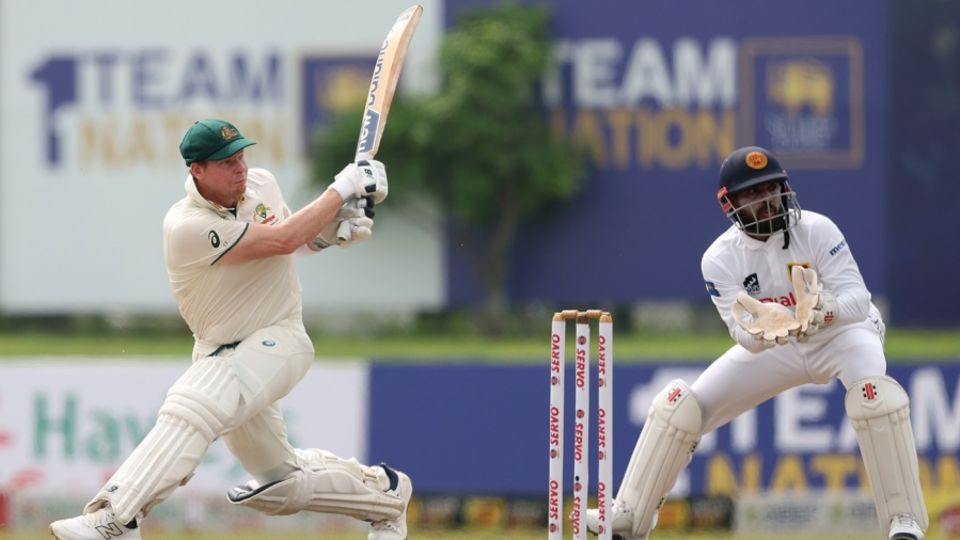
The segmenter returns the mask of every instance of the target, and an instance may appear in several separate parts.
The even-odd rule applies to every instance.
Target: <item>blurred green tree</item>
[[[546,111],[539,98],[539,83],[551,57],[551,39],[548,31],[549,11],[543,7],[529,7],[510,2],[492,8],[466,11],[444,37],[439,50],[439,72],[444,84],[435,95],[398,97],[392,106],[378,157],[387,164],[393,199],[411,193],[435,194],[445,213],[449,230],[456,238],[470,239],[463,244],[472,267],[477,269],[484,286],[483,319],[487,331],[504,330],[498,326],[509,306],[506,288],[510,250],[524,221],[548,211],[573,198],[587,176],[583,151],[561,134],[550,131]],[[326,184],[345,162],[353,160],[363,103],[336,119],[330,129],[318,134],[312,176],[317,183]]]

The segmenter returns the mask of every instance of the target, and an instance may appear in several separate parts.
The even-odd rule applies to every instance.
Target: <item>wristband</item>
[[[341,174],[336,177],[335,181],[328,186],[339,193],[343,201],[344,202],[348,202],[357,196],[353,181],[345,174]]]

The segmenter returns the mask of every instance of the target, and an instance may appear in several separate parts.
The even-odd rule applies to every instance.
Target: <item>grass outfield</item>
[[[366,338],[313,335],[318,357],[395,359],[410,361],[452,360],[506,362],[530,362],[545,356],[549,328],[542,335],[525,338],[493,339],[470,336],[449,336],[443,335]],[[165,335],[140,335],[135,333],[83,334],[26,333],[0,333],[0,356],[59,356],[68,355],[110,357],[141,356],[188,356],[192,346],[192,339],[187,332]],[[682,332],[615,334],[615,350],[619,360],[670,359],[700,359],[717,357],[731,345],[731,338],[720,332],[698,334]],[[887,333],[886,348],[888,358],[894,361],[909,359],[929,360],[940,359],[955,359],[960,357],[960,330],[892,330]]]

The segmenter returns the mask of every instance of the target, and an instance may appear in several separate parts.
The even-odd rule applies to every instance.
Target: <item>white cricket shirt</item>
[[[182,316],[197,339],[213,346],[240,341],[255,331],[292,317],[300,318],[302,311],[301,285],[291,255],[279,255],[251,261],[226,264],[220,259],[241,240],[251,222],[275,225],[290,215],[275,178],[268,170],[252,168],[248,170],[246,191],[234,211],[209,201],[200,195],[191,176],[187,177],[185,185],[187,196],[174,204],[166,214],[163,224],[163,244],[168,276]]]
[[[798,264],[816,270],[823,288],[836,294],[838,309],[834,323],[811,337],[811,342],[822,340],[840,326],[865,320],[869,316],[880,320],[880,313],[873,304],[858,267],[840,230],[830,219],[820,213],[804,210],[798,223],[789,231],[790,239],[788,248],[783,250],[784,232],[777,232],[765,242],[751,238],[733,225],[713,242],[703,255],[701,265],[705,286],[721,316],[735,340],[749,350],[758,351],[759,343],[736,323],[731,308],[739,292],[745,291],[754,298],[767,302],[777,302],[794,310],[797,301],[790,276],[792,266]]]

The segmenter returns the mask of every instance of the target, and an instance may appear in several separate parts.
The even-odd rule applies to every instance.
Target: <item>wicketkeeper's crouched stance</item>
[[[290,254],[296,251],[313,253],[335,244],[345,247],[371,236],[371,206],[387,197],[387,181],[384,165],[372,160],[348,165],[320,197],[294,214],[287,207],[274,176],[264,169],[247,169],[243,148],[254,144],[229,123],[213,119],[196,122],[185,135],[180,150],[191,172],[186,181],[187,196],[172,207],[164,220],[164,250],[169,277],[182,315],[196,337],[192,364],[169,391],[158,413],[157,423],[78,517],[51,523],[51,532],[61,540],[140,539],[140,522],[152,508],[189,480],[211,443],[220,436],[253,479],[228,491],[229,501],[270,514],[289,514],[304,510],[342,514],[371,523],[370,540],[401,540],[407,537],[406,510],[413,488],[408,476],[386,465],[367,466],[320,449],[297,450],[290,445],[278,403],[304,376],[314,360],[314,349],[302,323],[301,287]],[[349,225],[337,234],[341,221]]]
[[[674,380],[654,398],[607,521],[616,539],[645,540],[655,526],[660,506],[691,457],[701,436],[731,421],[735,417],[786,390],[805,383],[826,383],[838,377],[846,389],[845,410],[854,428],[873,493],[881,526],[891,540],[922,540],[929,521],[919,480],[917,455],[910,422],[908,394],[887,372],[883,346],[884,326],[846,242],[836,225],[824,215],[801,210],[785,173],[774,156],[760,147],[747,147],[734,151],[722,164],[718,201],[734,224],[707,249],[701,262],[706,288],[737,344],[711,364],[690,387],[682,380]],[[598,510],[589,510],[587,528],[596,533],[600,525]]]

